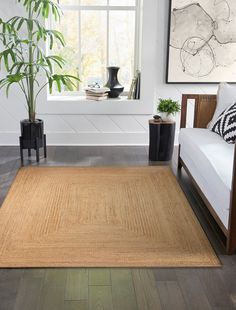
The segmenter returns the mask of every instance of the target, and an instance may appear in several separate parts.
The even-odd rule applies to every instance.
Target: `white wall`
[[[41,99],[38,110],[38,117],[44,119],[48,140],[48,144],[63,145],[67,144],[84,145],[95,145],[99,144],[104,145],[137,145],[148,144],[148,120],[158,97],[167,98],[171,97],[176,100],[181,100],[182,93],[216,93],[216,86],[208,85],[166,85],[165,80],[168,24],[168,0],[144,0],[143,50],[142,51],[142,71],[143,75],[142,92],[143,96],[140,102],[119,102],[89,103],[73,101],[65,102],[60,101],[56,102],[48,102],[45,93]],[[2,90],[0,94],[0,145],[11,145],[18,144],[19,128],[19,120],[28,116],[24,107],[24,101],[17,89],[14,89],[9,99],[7,100]],[[12,15],[13,11],[17,14],[16,0],[0,0],[0,17],[6,18]]]

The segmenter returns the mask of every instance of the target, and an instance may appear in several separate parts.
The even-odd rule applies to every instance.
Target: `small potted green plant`
[[[168,121],[173,120],[173,119],[176,114],[176,113],[180,112],[181,108],[180,103],[179,105],[178,101],[174,101],[171,99],[162,99],[160,98],[158,103],[157,110],[159,113],[163,121]]]

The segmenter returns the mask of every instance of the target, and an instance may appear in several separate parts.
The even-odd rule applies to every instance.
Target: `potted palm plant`
[[[47,55],[42,47],[42,43],[49,42],[49,47],[51,51],[55,41],[65,47],[65,41],[63,36],[59,31],[48,29],[44,26],[46,20],[51,16],[55,21],[59,21],[61,16],[61,10],[59,6],[59,0],[17,0],[17,2],[22,4],[26,12],[25,16],[15,16],[4,22],[0,17],[0,39],[3,49],[0,53],[0,65],[3,64],[1,73],[5,77],[0,80],[0,90],[6,87],[6,94],[9,95],[10,88],[13,84],[17,84],[24,95],[28,112],[28,119],[21,120],[21,135],[23,148],[36,149],[36,138],[40,148],[43,144],[44,129],[42,120],[36,118],[36,107],[38,98],[45,87],[48,87],[51,94],[54,86],[60,93],[64,87],[66,90],[72,90],[76,82],[80,81],[78,77],[67,75],[60,75],[55,73],[56,66],[63,68],[65,61],[63,58],[56,55]],[[45,81],[41,83],[42,75],[45,77]]]

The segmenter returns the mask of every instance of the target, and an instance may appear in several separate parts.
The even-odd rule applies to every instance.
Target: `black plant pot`
[[[43,147],[44,135],[44,124],[43,120],[37,119],[33,122],[29,120],[25,119],[20,122],[21,127],[21,131],[22,145],[24,149],[35,149],[37,148],[36,141],[38,144],[39,148]]]
[[[124,87],[119,83],[118,78],[118,72],[120,68],[118,67],[107,67],[108,73],[109,75],[108,80],[105,86],[106,87],[110,88],[110,92],[108,94],[109,98],[115,98],[119,97],[122,92],[124,91]]]
[[[29,120],[25,119],[27,120],[23,120],[20,122],[21,128],[21,135],[19,139],[20,143],[20,148],[21,160],[23,164],[23,151],[24,149],[28,149],[28,155],[31,156],[31,149],[34,149],[36,152],[36,158],[38,163],[39,161],[39,149],[43,147],[44,149],[44,156],[46,159],[47,155],[46,140],[46,136],[44,133],[44,123],[41,119],[37,119],[33,122]]]

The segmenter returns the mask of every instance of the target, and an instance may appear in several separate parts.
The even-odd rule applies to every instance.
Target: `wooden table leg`
[[[149,129],[150,135],[149,140],[150,138],[149,145],[149,160],[152,161],[158,161],[158,157],[160,144],[160,123],[158,124],[149,124]]]
[[[171,124],[166,123],[162,123],[161,125],[160,134],[160,141],[159,152],[158,157],[160,161],[170,161],[172,158],[173,151],[174,147],[175,131],[175,123],[169,123]]]
[[[22,141],[22,137],[19,137],[20,149],[20,153],[21,161],[23,164],[23,148]]]
[[[36,138],[36,159],[38,163],[39,161],[39,140],[40,139]]]
[[[44,135],[44,158],[47,158],[47,150],[46,139],[46,135]]]

